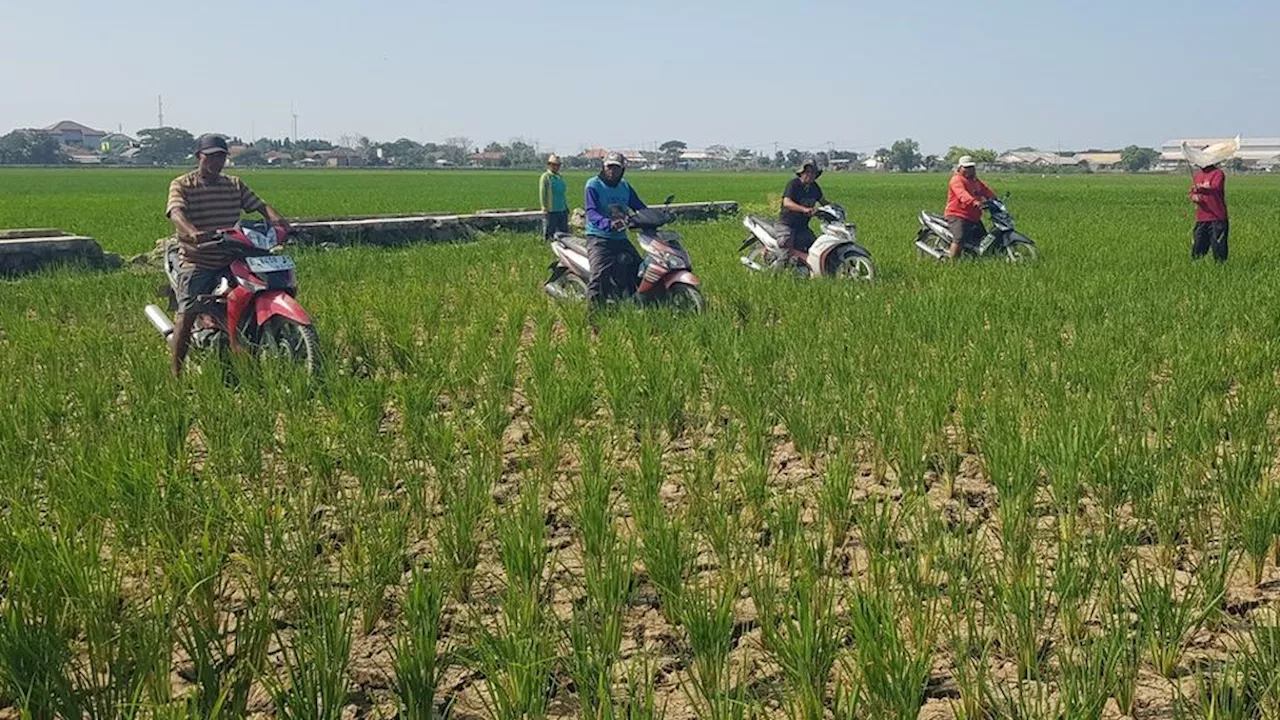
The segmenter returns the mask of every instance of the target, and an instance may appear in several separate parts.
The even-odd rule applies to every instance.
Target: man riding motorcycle
[[[216,231],[233,226],[240,220],[241,211],[261,213],[270,223],[287,227],[285,219],[272,207],[263,202],[237,177],[221,174],[229,151],[223,136],[208,134],[197,139],[196,153],[198,169],[173,180],[169,187],[166,214],[174,225],[179,246],[181,272],[176,290],[177,311],[174,320],[175,329],[171,338],[171,369],[174,376],[180,375],[197,314],[194,310],[197,298],[214,292],[233,259],[226,251],[210,246]]]
[[[608,299],[629,296],[635,292],[641,257],[626,234],[628,209],[637,211],[647,208],[624,177],[627,162],[621,153],[610,153],[604,159],[600,173],[586,183],[584,195],[588,257],[590,262],[590,275],[587,291],[588,309],[589,315]]]
[[[968,155],[959,158],[956,172],[949,181],[947,203],[944,215],[951,232],[952,242],[947,256],[952,260],[958,258],[966,241],[976,245],[988,234],[982,220],[986,200],[997,198],[996,194],[977,177],[976,162]]]
[[[810,227],[809,223],[817,208],[826,204],[823,192],[816,180],[823,172],[814,159],[810,158],[805,160],[793,179],[785,187],[781,204],[779,220],[789,231],[789,238],[779,238],[779,243],[784,247],[789,247],[806,253],[816,240],[816,235]]]

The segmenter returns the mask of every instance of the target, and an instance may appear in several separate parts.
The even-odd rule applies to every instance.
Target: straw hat
[[[557,154],[551,153],[547,158],[546,163],[549,165],[557,164],[561,164],[561,159]]]

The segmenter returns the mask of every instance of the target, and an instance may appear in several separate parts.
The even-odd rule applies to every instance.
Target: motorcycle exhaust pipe
[[[162,338],[168,339],[174,330],[173,324],[165,312],[155,305],[150,304],[145,307],[145,315],[155,328]]]
[[[740,257],[740,263],[746,267],[756,271],[763,271],[764,269],[762,266],[746,257]]]
[[[559,300],[565,300],[569,299],[568,294],[560,287],[551,283],[544,284],[544,290],[551,296]]]
[[[915,246],[921,251],[929,255],[938,260],[943,260],[946,254],[941,251],[931,247],[922,241],[916,241]]]

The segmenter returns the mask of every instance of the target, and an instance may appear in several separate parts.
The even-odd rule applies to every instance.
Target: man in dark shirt
[[[796,177],[789,181],[783,193],[779,221],[790,230],[790,240],[781,239],[784,245],[806,253],[816,240],[816,236],[808,224],[815,211],[815,208],[826,203],[822,190],[816,181],[822,172],[814,159],[807,159],[796,173]]]
[[[1216,165],[1208,165],[1194,170],[1190,199],[1196,206],[1196,222],[1193,233],[1192,259],[1204,257],[1212,246],[1215,261],[1226,262],[1228,255],[1228,243],[1229,225],[1225,195],[1225,173]]]

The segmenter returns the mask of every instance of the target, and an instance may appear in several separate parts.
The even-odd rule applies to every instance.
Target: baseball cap
[[[962,156],[958,159],[958,167],[964,168],[971,167],[976,167],[976,163],[971,156],[966,155]]]
[[[220,135],[212,134],[207,134],[200,136],[197,140],[197,145],[196,154],[228,153],[228,147],[226,139]]]
[[[799,175],[807,170],[811,170],[814,174],[815,178],[822,174],[822,170],[819,166],[815,158],[806,158],[799,169],[794,174]]]
[[[605,166],[615,165],[624,168],[626,167],[626,158],[620,153],[614,152],[608,154],[605,158],[603,164]]]

